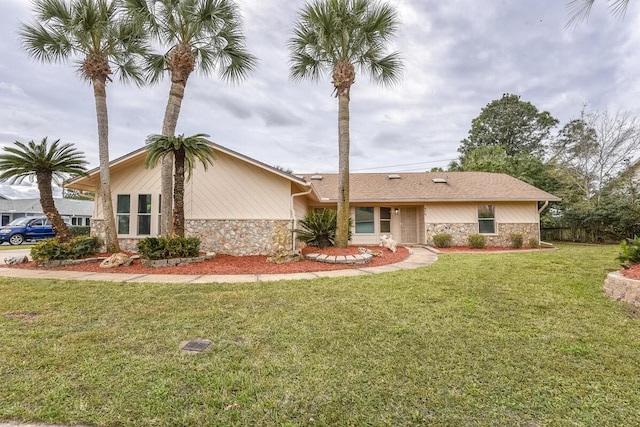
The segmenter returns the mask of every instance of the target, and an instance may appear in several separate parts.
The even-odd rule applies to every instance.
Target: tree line
[[[449,165],[450,171],[480,171],[506,173],[562,198],[561,202],[553,203],[543,217],[543,227],[563,227],[571,230],[571,239],[583,241],[614,241],[640,234],[640,212],[639,183],[633,179],[633,172],[640,167],[637,156],[640,151],[640,120],[628,111],[593,111],[584,105],[578,117],[563,125],[547,111],[541,111],[531,103],[513,94],[504,94],[501,98],[488,103],[473,121],[467,137],[460,142],[458,159]]]

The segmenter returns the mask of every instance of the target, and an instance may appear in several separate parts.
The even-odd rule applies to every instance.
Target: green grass
[[[0,251],[12,250],[27,249],[31,249],[34,245],[34,243],[25,243],[21,245],[10,245],[0,244]]]
[[[140,425],[183,426],[352,426],[373,425],[406,426],[633,426],[640,418],[640,324],[622,304],[611,301],[601,292],[606,273],[616,268],[617,247],[565,246],[556,251],[503,254],[445,254],[432,266],[416,270],[359,277],[255,284],[128,284],[0,279],[0,420],[113,426]],[[182,354],[178,343],[193,338],[210,338],[214,343],[203,354]]]

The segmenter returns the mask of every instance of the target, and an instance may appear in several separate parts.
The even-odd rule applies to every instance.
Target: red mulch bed
[[[626,277],[631,279],[640,280],[640,264],[635,264],[630,267],[630,268],[622,270],[622,274]]]
[[[381,251],[382,257],[374,256],[370,263],[357,265],[333,264],[323,263],[307,260],[278,264],[267,262],[267,256],[235,256],[220,254],[216,255],[213,259],[198,263],[182,266],[155,268],[142,266],[140,260],[136,260],[129,266],[106,269],[99,267],[99,263],[86,263],[72,266],[56,267],[54,270],[109,273],[148,274],[217,275],[252,274],[281,274],[362,268],[379,266],[399,262],[409,257],[409,250],[404,247],[398,247],[396,254],[380,247],[366,247],[374,251]],[[352,246],[344,249],[332,248],[321,249],[308,247],[303,250],[303,254],[312,253],[321,253],[329,255],[349,255],[361,253],[357,249],[361,246]],[[46,269],[43,267],[39,267],[33,262],[2,267],[30,269]],[[100,254],[100,256],[107,256],[110,254]]]

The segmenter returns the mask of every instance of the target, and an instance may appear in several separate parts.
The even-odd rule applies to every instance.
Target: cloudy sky
[[[563,124],[576,117],[586,102],[592,110],[629,110],[637,114],[640,86],[640,6],[633,0],[624,19],[612,17],[603,0],[596,1],[588,23],[574,29],[565,29],[567,13],[565,0],[388,0],[398,9],[402,27],[392,49],[402,52],[405,68],[401,84],[391,89],[374,86],[365,75],[358,77],[351,96],[351,170],[355,172],[420,171],[446,165],[457,156],[458,143],[467,135],[471,122],[485,105],[507,93],[516,94],[556,117]],[[302,0],[238,0],[244,19],[248,49],[261,60],[257,69],[246,82],[230,87],[216,78],[192,77],[188,83],[177,132],[187,134],[210,133],[212,141],[264,162],[302,172],[335,172],[337,168],[337,101],[333,96],[329,77],[318,83],[290,81],[287,46]],[[21,49],[16,33],[19,22],[31,21],[29,0],[0,0],[0,146],[47,137],[73,143],[86,154],[92,168],[98,165],[95,108],[91,86],[78,80],[74,64],[45,65],[31,60]],[[160,132],[170,82],[144,88],[120,85],[117,81],[107,86],[110,121],[110,156],[112,160],[144,145],[146,135]]]

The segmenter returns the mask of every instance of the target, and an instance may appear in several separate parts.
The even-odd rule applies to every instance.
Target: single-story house
[[[352,174],[350,181],[350,202],[353,221],[352,245],[377,244],[382,235],[391,234],[400,244],[431,244],[433,235],[444,232],[452,234],[455,245],[465,245],[468,234],[485,233],[489,245],[508,245],[510,233],[522,233],[525,242],[540,236],[540,213],[548,201],[558,201],[557,197],[505,174],[474,172],[433,172],[429,173],[396,173]],[[271,254],[294,247],[297,223],[310,210],[318,208],[335,208],[337,204],[337,174],[293,175],[219,145],[213,144],[216,157],[213,167],[205,171],[199,163],[185,186],[185,227],[187,235],[200,237],[202,250],[236,255]],[[135,250],[136,243],[142,238],[159,235],[160,203],[160,167],[145,169],[146,152],[144,147],[111,162],[110,166],[112,194],[120,244],[124,250]],[[99,193],[99,169],[93,169],[87,176],[75,178],[65,184],[68,188]],[[93,235],[105,235],[101,200],[96,200],[91,224]]]
[[[15,219],[28,216],[40,216],[44,215],[40,202],[38,198],[22,199],[12,199],[6,198],[0,200],[0,205],[1,225],[4,226]],[[94,208],[94,201],[81,200],[58,198],[54,198],[54,202],[60,214],[69,221],[72,225],[85,226],[90,226]]]

